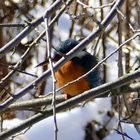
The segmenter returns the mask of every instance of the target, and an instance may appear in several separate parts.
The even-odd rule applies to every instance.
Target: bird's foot
[[[73,96],[67,95],[69,94],[64,94],[64,99],[67,100],[71,98]]]

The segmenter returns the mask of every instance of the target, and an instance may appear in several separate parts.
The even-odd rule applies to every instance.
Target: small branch
[[[102,5],[98,7],[89,6],[85,4],[79,0],[77,0],[77,4],[78,3],[84,7],[85,8],[99,9],[102,9],[107,7],[111,7],[115,2],[115,0],[112,2],[111,3]]]
[[[51,58],[51,43],[49,42],[51,42],[50,38],[50,34],[49,21],[49,15],[47,15],[47,11],[45,16],[46,16],[44,19],[45,26],[46,32],[47,46],[48,57],[50,66],[51,73],[52,77],[53,87],[53,92],[52,90],[53,94],[53,97],[52,102],[53,110],[54,124],[54,129],[55,135],[54,136],[54,140],[57,140],[57,135],[58,129],[57,125],[56,112],[56,108],[55,110],[56,106],[56,79],[54,73],[53,66]]]
[[[11,66],[9,66],[5,64],[0,63],[1,66],[3,67],[7,67],[7,68],[18,72],[21,73],[34,77],[38,78],[37,77],[39,76],[26,72],[16,68],[14,68],[14,66],[9,65]]]
[[[39,36],[35,41],[30,44],[28,48],[21,57],[19,61],[13,66],[11,71],[4,77],[0,80],[0,86],[4,84],[3,83],[7,82],[12,75],[16,72],[16,68],[17,70],[19,66],[24,62],[28,55],[28,54],[32,48],[35,44],[36,42],[39,38]]]
[[[122,113],[122,109],[121,98],[122,97],[125,102],[125,96],[123,93],[122,95],[117,97],[117,101],[119,113],[118,119],[119,119],[118,125],[118,129],[119,127],[122,134],[123,133],[123,131],[122,126],[120,121]],[[120,48],[118,52],[118,77],[121,77],[123,75],[123,71],[122,56],[122,48]],[[122,27],[120,15],[117,13],[118,22],[118,26],[117,30],[118,34],[118,45],[119,47],[121,43],[122,45],[122,28],[120,27]],[[122,135],[122,139],[124,140],[124,136]]]
[[[27,101],[23,101],[17,102],[9,106],[3,113],[17,110],[24,110],[38,107],[50,105],[52,101],[52,96],[46,96],[48,97],[43,97],[35,99],[34,99]],[[56,98],[56,102],[57,104],[63,101],[65,101],[65,99],[63,95],[57,95]]]
[[[128,135],[128,134],[121,131],[121,133],[119,130],[115,129],[115,130],[120,136],[121,134],[123,138],[124,136],[130,139],[131,140],[135,140]]]
[[[0,26],[0,28],[5,27],[25,27],[26,25],[27,24],[15,23],[1,23]]]
[[[140,29],[134,29],[132,23],[131,25],[130,20],[129,22],[127,18],[118,8],[117,10],[118,14],[126,21],[129,26],[129,27],[132,31],[133,33],[138,32],[140,32]]]

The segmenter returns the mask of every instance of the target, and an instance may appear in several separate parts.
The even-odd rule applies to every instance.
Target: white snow
[[[70,110],[66,112],[58,113],[57,116],[58,134],[58,140],[84,140],[85,133],[84,129],[88,122],[95,120],[100,123],[103,124],[109,120],[109,117],[105,113],[111,109],[111,105],[109,97],[104,99],[97,99],[94,101],[87,103],[84,107],[80,106]],[[53,116],[45,119],[37,123],[30,128],[25,134],[17,137],[18,138],[14,138],[14,140],[18,140],[21,138],[25,140],[52,140],[54,139],[54,125]],[[116,140],[120,140],[122,139],[121,135],[117,134],[117,132],[113,129],[117,128],[117,121],[118,123],[117,115],[115,115],[111,122],[108,124],[107,129],[108,129],[112,130],[110,134],[102,140],[112,140],[112,139]],[[138,134],[133,126],[134,125],[126,124],[122,123],[123,132],[126,132],[128,136],[134,139],[134,140],[138,140],[140,139],[140,135]],[[23,121],[18,119],[15,119],[11,120],[5,120],[3,126],[4,124],[4,128],[8,128],[8,129],[20,124]],[[124,140],[130,140],[129,138],[125,137],[126,139]]]
[[[85,133],[84,129],[88,122],[92,121],[93,120],[99,121],[102,124],[106,119],[107,121],[106,111],[110,110],[111,108],[110,99],[106,99],[96,99],[95,101],[88,103],[83,107],[78,107],[66,112],[60,113],[57,114],[57,122],[59,131],[58,132],[58,140],[65,140],[63,139],[70,140],[80,140],[84,139]],[[47,140],[45,139],[53,140],[54,136],[54,126],[53,117],[49,117],[34,125],[27,131],[25,135],[28,140],[38,140],[38,138],[41,140]],[[98,113],[101,112],[103,113]]]

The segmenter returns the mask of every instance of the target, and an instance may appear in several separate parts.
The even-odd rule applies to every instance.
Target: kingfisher
[[[84,49],[83,50],[77,53],[73,58],[68,61],[63,65],[55,72],[55,76],[57,83],[56,83],[58,88],[62,87],[68,83],[74,80],[75,80],[86,73],[94,67],[98,62],[96,56],[92,55],[89,53]],[[62,93],[65,95],[65,99],[68,99],[72,97],[80,94],[86,91],[99,85],[100,83],[100,79],[99,68],[96,69],[96,70],[92,72],[85,78],[81,79],[74,83],[62,89]],[[72,49],[80,42],[73,39],[68,39],[64,41],[61,44],[56,47],[52,54],[52,60],[53,62],[57,62],[60,59]],[[36,66],[40,66],[46,63],[48,61],[45,61]]]

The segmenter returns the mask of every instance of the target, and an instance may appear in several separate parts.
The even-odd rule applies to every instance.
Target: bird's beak
[[[55,63],[62,57],[58,54],[56,54],[53,56],[52,57],[51,59],[53,63]],[[48,59],[44,61],[35,66],[35,68],[38,67],[48,65],[49,61]]]
[[[35,66],[35,68],[42,66],[44,66],[48,64],[50,62],[47,60],[44,61]]]

